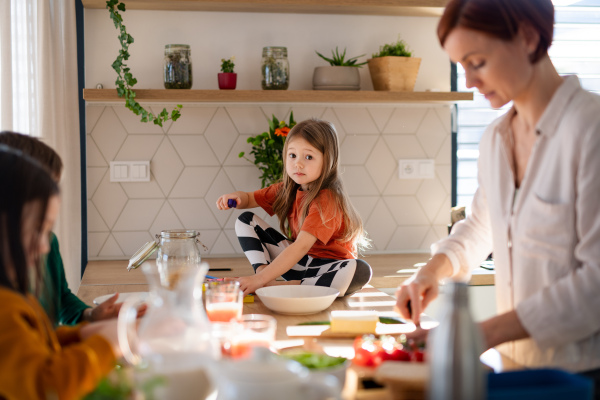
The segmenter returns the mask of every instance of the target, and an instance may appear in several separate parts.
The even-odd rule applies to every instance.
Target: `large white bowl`
[[[266,307],[280,314],[293,315],[303,315],[317,313],[326,309],[330,306],[339,294],[338,290],[330,287],[301,285],[282,285],[280,286],[271,286],[258,289],[255,292]]]

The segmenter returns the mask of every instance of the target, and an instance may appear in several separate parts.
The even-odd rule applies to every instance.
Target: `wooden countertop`
[[[369,255],[361,258],[371,265],[373,271],[373,275],[370,285],[376,288],[395,288],[416,271],[415,264],[426,262],[430,256],[426,253],[408,253],[403,254]],[[110,261],[90,261],[87,267],[81,283],[82,286],[102,284],[107,285],[116,283],[130,285],[137,284],[145,284],[145,278],[140,270],[133,270],[125,274],[121,273],[126,270],[128,262],[124,260],[112,260]],[[202,260],[209,263],[211,269],[231,268],[231,271],[218,271],[208,273],[218,277],[231,277],[247,275],[251,274],[251,268],[246,258],[242,256],[229,258],[206,258]],[[481,268],[474,269],[469,285],[475,286],[494,285],[495,272]]]

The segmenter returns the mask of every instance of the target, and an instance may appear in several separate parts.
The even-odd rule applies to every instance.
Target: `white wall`
[[[330,120],[336,126],[340,139],[343,178],[352,201],[357,208],[374,243],[373,252],[427,252],[431,243],[446,235],[450,204],[451,176],[450,106],[446,104],[384,104],[220,103],[184,104],[181,119],[162,128],[143,123],[120,103],[87,103],[88,238],[90,259],[127,259],[146,241],[161,230],[183,228],[199,230],[211,256],[230,256],[242,253],[233,231],[235,213],[218,212],[214,205],[216,198],[227,191],[259,189],[260,183],[257,167],[236,156],[241,151],[250,152],[246,139],[267,129],[271,115],[287,119],[292,110],[297,120],[314,117]],[[135,39],[129,64],[140,88],[162,88],[163,45],[170,43],[191,44],[194,76],[194,89],[216,89],[220,60],[235,55],[239,89],[260,89],[261,47],[269,45],[288,46],[291,74],[290,90],[311,89],[313,68],[325,64],[313,51],[328,53],[336,46],[347,47],[349,56],[375,53],[381,44],[394,41],[400,35],[422,61],[415,91],[434,89],[449,91],[449,60],[439,47],[435,34],[436,18],[424,17],[349,16],[327,15],[140,11],[127,11],[124,16],[128,31]],[[117,32],[106,10],[85,10],[86,87],[93,88],[99,83],[113,89],[116,73],[110,67],[118,52]],[[107,165],[114,160],[151,160],[152,181],[148,183],[110,183]],[[430,158],[436,161],[436,178],[428,180],[398,180],[398,158]],[[362,90],[373,90],[367,67],[361,70]],[[163,105],[146,104],[156,110]]]
[[[413,56],[423,58],[415,88],[416,92],[431,89],[450,91],[450,69],[449,60],[438,44],[435,34],[437,18],[428,17],[366,16],[341,15],[193,12],[127,10],[123,15],[128,32],[136,41],[130,48],[131,57],[129,63],[140,88],[164,89],[162,78],[164,44],[182,43],[191,45],[194,79],[193,89],[218,89],[217,80],[221,59],[235,55],[239,89],[260,90],[260,64],[263,46],[287,46],[290,65],[290,90],[312,89],[312,75],[314,67],[328,64],[316,55],[315,50],[327,56],[337,45],[341,51],[346,47],[349,57],[367,54],[363,61],[379,50],[380,45],[395,41],[399,35],[413,51]],[[107,88],[114,88],[116,74],[110,66],[118,54],[119,47],[117,32],[107,10],[95,10],[85,9],[86,87],[92,88],[101,83]],[[361,69],[362,90],[373,90],[367,67]]]

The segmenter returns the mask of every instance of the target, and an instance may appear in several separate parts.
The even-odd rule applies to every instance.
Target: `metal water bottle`
[[[486,373],[479,359],[483,349],[482,335],[478,326],[473,320],[469,309],[468,286],[464,283],[452,282],[444,286],[440,322],[439,326],[431,330],[428,338],[430,377],[428,390],[429,400],[478,400],[486,398]]]

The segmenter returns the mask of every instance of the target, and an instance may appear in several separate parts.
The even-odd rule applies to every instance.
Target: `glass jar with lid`
[[[264,47],[262,54],[262,62],[261,66],[262,80],[262,90],[286,90],[289,86],[289,79],[290,75],[289,68],[289,63],[287,57],[287,47]]]
[[[164,60],[164,85],[166,89],[191,89],[193,83],[192,70],[191,53],[190,46],[185,44],[170,44],[165,45]]]

